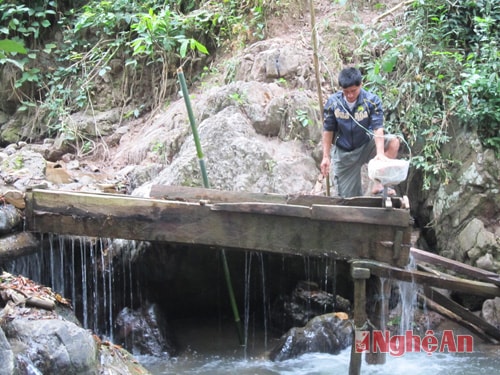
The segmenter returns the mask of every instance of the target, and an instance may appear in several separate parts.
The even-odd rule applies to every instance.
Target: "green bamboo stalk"
[[[205,188],[209,188],[209,184],[200,141],[194,117],[186,83],[182,68],[178,68],[177,72],[182,92],[187,110],[190,123],[196,147],[198,158],[203,180],[203,184]],[[225,251],[223,248],[221,251],[221,257],[223,265],[224,273],[229,295],[235,322],[237,326],[239,341],[241,345],[244,343],[241,322],[235,297]]]
[[[193,112],[185,79],[182,68],[178,68],[177,72],[183,96],[187,110],[190,123],[197,151],[197,155],[199,162],[203,180],[203,184],[205,188],[209,188],[209,184],[204,161],[204,156],[202,150],[200,141]]]

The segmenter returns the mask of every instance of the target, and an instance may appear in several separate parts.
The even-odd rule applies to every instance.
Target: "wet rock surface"
[[[342,350],[352,345],[353,331],[352,323],[343,316],[337,313],[332,313],[315,317],[303,327],[296,327],[292,328],[282,336],[278,344],[269,352],[269,358],[274,361],[280,361],[295,358],[305,353],[316,352],[322,353],[337,354]]]
[[[141,366],[124,350],[110,343],[103,343],[87,329],[82,328],[70,308],[69,301],[47,288],[36,284],[22,276],[16,277],[4,272],[0,277],[0,351],[1,375],[26,374],[131,374],[129,375],[149,373]]]
[[[172,336],[168,328],[169,327],[158,305],[152,304],[143,306],[143,307],[137,310],[132,310],[129,308],[124,308],[118,315],[115,323],[116,329],[115,341],[135,355],[148,355],[161,356],[165,358],[169,358],[175,354],[175,348],[173,344],[170,340]]]
[[[500,296],[495,298],[484,301],[481,312],[481,315],[488,323],[497,328],[500,329]]]
[[[300,281],[290,295],[282,296],[274,302],[272,313],[273,324],[278,327],[283,331],[296,326],[303,326],[316,316],[334,312],[340,312],[351,313],[351,304],[349,300],[338,295],[335,296],[320,289],[318,283],[307,281]]]

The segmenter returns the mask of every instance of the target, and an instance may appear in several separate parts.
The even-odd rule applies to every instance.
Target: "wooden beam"
[[[355,207],[356,214],[352,215],[347,207],[337,206],[305,206],[266,202],[226,203],[211,204],[204,200],[198,203],[134,197],[114,194],[83,193],[43,190],[34,190],[27,194],[28,204],[26,214],[27,229],[34,232],[96,237],[154,241],[246,250],[264,251],[285,254],[322,256],[340,259],[363,258],[373,259],[402,267],[407,265],[411,235],[408,210],[365,208],[366,222],[362,221],[363,207]],[[394,250],[383,245],[396,237],[396,231],[404,230],[403,242],[405,246],[398,257],[394,259]],[[402,227],[401,222],[406,222],[407,228]],[[394,223],[393,215],[399,219]],[[384,214],[376,214],[378,209]]]
[[[359,375],[362,361],[362,352],[358,351],[356,345],[356,340],[366,328],[363,327],[367,321],[366,306],[366,282],[370,275],[370,269],[355,266],[351,266],[351,273],[354,283],[354,311],[353,316],[355,333],[351,348],[351,353],[349,369],[349,375]]]
[[[215,204],[210,208],[214,211],[222,211],[238,213],[252,213],[266,215],[274,215],[304,218],[311,219],[311,208],[304,206],[300,206],[284,204],[260,203],[251,203],[221,203]]]
[[[407,282],[413,282],[424,285],[433,286],[439,288],[469,293],[474,295],[491,296],[500,296],[500,288],[490,283],[461,279],[449,278],[433,275],[420,271],[408,271],[375,261],[363,260],[355,260],[352,265],[359,267],[369,268],[374,275],[391,279],[395,279]]]
[[[483,339],[484,341],[496,344],[497,342],[483,331],[479,328],[468,322],[456,314],[437,303],[432,300],[421,293],[418,293],[417,296],[418,301],[429,309],[434,311],[447,318],[457,323],[475,334]]]
[[[167,200],[191,202],[206,201],[213,203],[219,203],[252,202],[285,204],[288,198],[286,195],[259,193],[252,193],[232,191],[223,191],[215,189],[211,189],[192,187],[177,186],[157,185],[153,185],[150,192],[150,197],[156,199],[163,199]]]
[[[435,254],[422,250],[411,247],[410,250],[410,254],[415,260],[435,265],[439,265],[465,276],[469,276],[481,281],[492,283],[500,287],[500,276],[498,274],[475,267]]]
[[[426,297],[430,298],[430,299],[446,308],[473,325],[479,327],[483,332],[492,337],[498,341],[500,341],[500,331],[496,327],[491,325],[462,306],[444,295],[434,288],[430,287],[425,287],[424,289]]]
[[[406,210],[385,209],[381,208],[363,207],[331,206],[323,205],[312,205],[312,217],[319,220],[340,221],[346,221],[356,223],[366,223],[376,225],[387,225],[395,227],[404,227],[408,228],[411,224],[411,218]]]
[[[383,206],[381,197],[372,197],[368,196],[362,197],[345,198],[316,195],[292,194],[285,195],[266,193],[253,193],[234,191],[223,191],[215,189],[209,189],[193,187],[158,185],[153,185],[150,191],[150,197],[156,199],[162,199],[197,203],[201,201],[205,201],[209,203],[234,203],[251,202],[266,203],[287,204],[307,206],[312,206],[313,204],[351,206],[382,208]],[[409,205],[406,197],[391,197],[393,208],[404,208],[409,209]]]

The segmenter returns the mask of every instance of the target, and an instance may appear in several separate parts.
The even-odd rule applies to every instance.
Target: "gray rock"
[[[6,337],[2,329],[0,329],[0,375],[10,375],[14,373],[14,354]]]
[[[490,324],[500,330],[500,297],[495,297],[495,299],[491,299],[484,301],[482,308],[481,314],[484,320]]]
[[[22,358],[29,359],[29,363],[33,364],[37,370],[44,374],[98,374],[99,365],[97,344],[90,332],[68,321],[55,319],[32,320],[22,317],[17,317],[11,321],[4,324],[3,329],[17,357],[20,353]]]
[[[17,209],[13,205],[7,204],[2,205],[0,202],[0,234],[5,234],[11,232],[15,227],[19,225],[22,219],[21,215]]]
[[[168,335],[168,325],[164,318],[158,306],[154,305],[145,306],[138,310],[132,310],[128,308],[124,308],[118,315],[115,322],[116,330],[115,341],[134,354],[149,355],[168,357],[174,353],[174,345],[167,339]]]
[[[352,344],[353,331],[352,324],[347,320],[343,320],[337,317],[334,312],[316,317],[307,323],[306,327],[298,328],[294,327],[281,337],[280,342],[270,351],[269,358],[274,361],[281,361],[297,357],[306,353],[318,352],[322,353],[337,354],[342,350],[348,347]]]

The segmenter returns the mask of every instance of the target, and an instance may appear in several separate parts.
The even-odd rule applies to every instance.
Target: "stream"
[[[170,322],[179,352],[174,357],[156,357],[133,354],[142,365],[154,375],[166,374],[187,375],[201,374],[220,375],[236,374],[241,375],[317,375],[348,374],[351,348],[346,349],[337,355],[318,353],[305,354],[297,358],[274,363],[266,359],[266,352],[272,349],[279,337],[273,337],[264,324],[262,328],[248,320],[247,308],[244,313],[246,345],[240,345],[234,320],[217,318],[178,319]],[[133,247],[123,252],[121,266],[114,266],[112,245],[109,241],[97,240],[90,247],[85,239],[73,237],[70,241],[49,236],[49,247],[32,256],[12,262],[10,272],[18,273],[51,287],[55,290],[71,297],[76,312],[85,327],[101,333],[104,338],[113,341],[112,329],[115,315],[118,311],[117,301],[132,305],[138,296],[134,293],[136,282],[132,277],[130,254],[137,250]],[[475,338],[472,353],[410,352],[398,357],[387,355],[385,365],[370,365],[363,361],[360,374],[421,374],[444,375],[495,374],[500,372],[500,345],[484,344],[480,338]],[[415,296],[415,284],[405,283],[400,286],[402,307],[409,323]],[[456,335],[471,335],[456,324],[450,328]],[[99,297],[103,300],[103,304],[91,303]]]
[[[184,332],[184,349],[178,356],[167,360],[146,356],[136,357],[142,365],[155,375],[195,375],[200,374],[225,375],[317,375],[348,374],[351,350],[347,348],[337,355],[318,353],[305,354],[297,358],[279,362],[273,362],[265,359],[266,346],[262,338],[264,333],[253,333],[254,337],[247,350],[235,344],[234,328],[229,323],[223,327],[213,322],[185,321],[175,325]],[[500,346],[484,344],[477,338],[474,352],[458,354],[436,353],[429,355],[424,352],[406,354],[401,357],[387,356],[385,365],[370,365],[363,361],[360,374],[376,375],[397,374],[420,375],[456,375],[497,374],[500,370]]]

